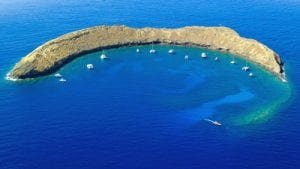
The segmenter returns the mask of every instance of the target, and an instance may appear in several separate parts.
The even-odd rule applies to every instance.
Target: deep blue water
[[[170,168],[174,169],[209,168],[274,168],[278,169],[299,168],[300,144],[299,86],[300,80],[298,75],[300,62],[298,55],[300,40],[300,2],[295,0],[281,0],[269,1],[255,0],[235,1],[229,0],[211,1],[198,0],[180,1],[130,0],[126,1],[114,0],[71,0],[64,2],[57,0],[50,0],[46,2],[39,0],[11,0],[0,2],[0,77],[4,77],[0,81],[0,169],[80,169],[103,168]],[[250,78],[240,69],[247,61],[237,58],[237,65],[230,65],[231,55],[197,48],[183,47],[174,47],[177,54],[167,55],[170,46],[155,46],[158,52],[155,56],[148,53],[150,46],[142,46],[140,54],[135,53],[136,47],[132,47],[108,50],[106,52],[110,59],[106,61],[99,61],[100,51],[86,55],[75,60],[58,71],[67,79],[67,83],[61,83],[52,76],[21,82],[11,82],[4,79],[6,74],[18,60],[41,44],[55,37],[71,31],[101,24],[123,24],[134,27],[178,27],[192,25],[217,26],[221,24],[233,28],[243,36],[256,39],[266,44],[280,54],[285,62],[289,83],[285,84],[258,66],[250,64],[256,78]],[[209,118],[220,121],[223,125],[219,128],[210,124],[203,118]],[[90,72],[84,66],[89,63],[93,63],[96,69]],[[199,57],[204,50],[210,58],[202,61]],[[191,57],[187,61],[183,59],[185,53]],[[219,62],[212,61],[215,56],[220,58]]]

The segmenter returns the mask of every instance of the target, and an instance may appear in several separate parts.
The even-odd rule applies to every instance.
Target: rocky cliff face
[[[232,29],[224,27],[187,27],[176,29],[162,29],[148,28],[136,29],[123,26],[99,26],[77,31],[61,36],[42,45],[20,60],[9,73],[10,78],[18,79],[33,78],[51,73],[57,70],[65,64],[84,53],[102,49],[124,46],[133,44],[138,45],[148,44],[153,42],[158,43],[176,44],[181,45],[185,44],[198,46],[215,50],[219,50],[232,53],[245,58],[260,65],[271,72],[280,77],[284,76],[282,67],[283,63],[277,54],[266,46],[255,40],[241,37],[234,31]]]

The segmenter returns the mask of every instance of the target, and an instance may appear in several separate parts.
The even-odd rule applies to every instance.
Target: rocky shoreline
[[[134,45],[142,45],[154,43],[159,43],[177,45],[191,45],[214,50],[218,50],[231,53],[247,59],[261,66],[274,74],[283,80],[286,80],[285,74],[282,61],[278,54],[263,44],[255,40],[241,37],[232,29],[225,27],[202,27],[194,26],[175,29],[157,28],[143,28],[137,29],[124,26],[97,26],[69,33],[47,42],[39,47],[20,60],[6,76],[11,80],[33,78],[50,74],[56,71],[69,62],[83,54],[103,49],[113,48]]]

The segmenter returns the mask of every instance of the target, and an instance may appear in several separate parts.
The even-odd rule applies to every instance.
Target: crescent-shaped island
[[[7,75],[7,79],[23,79],[39,77],[53,73],[66,64],[77,57],[83,54],[99,50],[134,45],[143,45],[155,43],[178,45],[189,45],[194,46],[227,52],[240,56],[261,66],[277,76],[284,81],[286,81],[286,79],[282,61],[279,55],[265,45],[255,40],[246,38],[240,37],[238,33],[227,27],[205,27],[193,26],[174,29],[158,28],[132,28],[124,26],[97,26],[69,33],[49,41],[37,48],[19,61]]]

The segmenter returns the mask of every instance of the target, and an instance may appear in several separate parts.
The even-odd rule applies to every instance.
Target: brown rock
[[[216,50],[227,51],[247,59],[258,64],[273,73],[279,77],[284,78],[283,63],[277,53],[255,40],[241,37],[232,29],[225,27],[199,27],[195,26],[176,29],[164,29],[147,28],[137,29],[124,26],[98,26],[69,33],[47,42],[36,49],[20,60],[10,72],[9,77],[17,79],[33,78],[36,77],[49,74],[57,70],[70,61],[84,53],[90,52],[101,49],[119,47],[129,45],[140,45],[152,43],[159,43],[184,45],[187,44]]]

